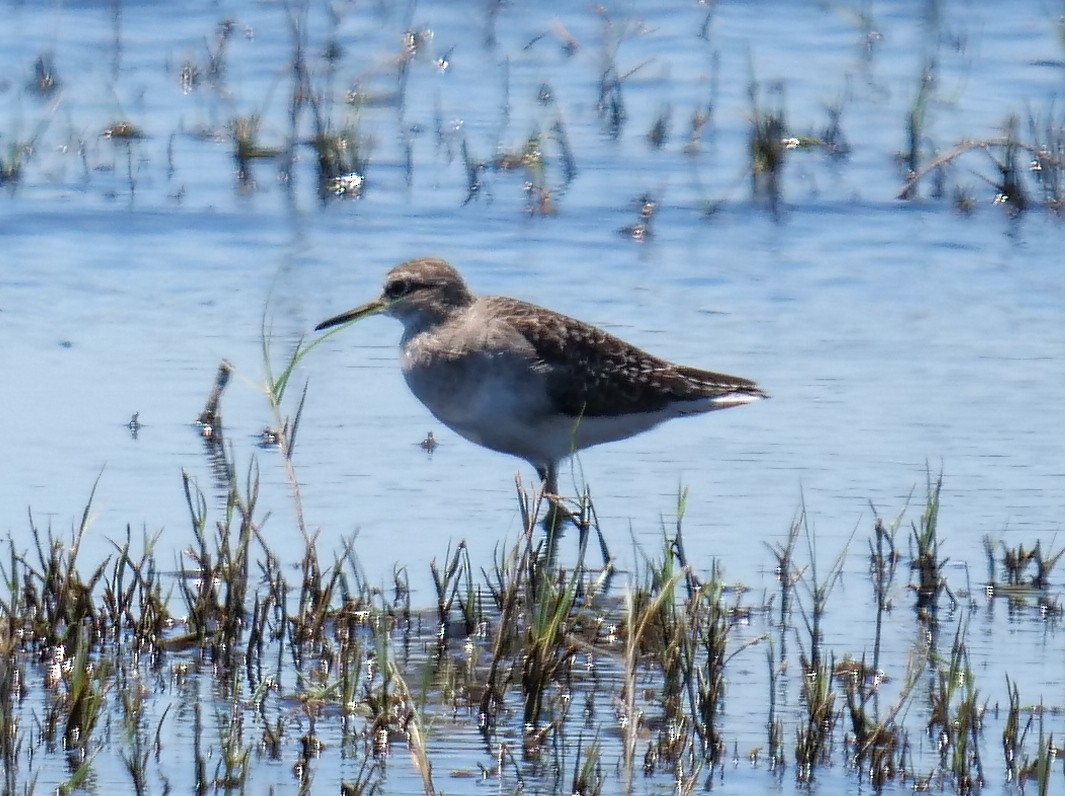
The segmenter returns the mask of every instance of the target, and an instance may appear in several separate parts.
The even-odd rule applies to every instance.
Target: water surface
[[[98,476],[85,559],[101,560],[129,526],[160,536],[160,558],[177,562],[192,536],[180,480],[186,470],[220,508],[195,421],[222,358],[237,368],[223,401],[225,429],[240,469],[257,460],[263,481],[264,536],[283,561],[302,555],[289,484],[275,451],[257,448],[258,433],[273,421],[263,393],[262,319],[276,367],[318,321],[375,296],[390,265],[416,255],[451,259],[478,292],[517,296],[589,320],[669,359],[755,378],[774,398],[758,405],[668,425],[634,439],[585,452],[562,484],[589,487],[618,567],[628,571],[674,521],[678,489],[687,488],[686,546],[697,567],[721,560],[727,580],[772,588],[770,545],[781,538],[804,503],[824,558],[832,561],[859,528],[847,571],[861,573],[872,510],[893,516],[930,471],[944,473],[941,527],[949,557],[983,574],[981,536],[1053,545],[1065,501],[1062,313],[1065,308],[1061,219],[1039,208],[1014,219],[995,199],[996,165],[978,153],[946,170],[947,198],[936,198],[926,180],[914,201],[899,201],[907,118],[930,64],[934,64],[922,148],[925,161],[964,140],[998,137],[1011,113],[1057,124],[1062,52],[1054,15],[1042,5],[876,3],[867,25],[855,11],[781,3],[625,5],[602,12],[560,4],[504,4],[490,21],[481,7],[341,5],[334,29],[321,7],[309,8],[306,31],[314,82],[336,127],[348,121],[372,142],[363,198],[322,202],[315,187],[313,150],[299,143],[292,163],[256,162],[251,185],[238,186],[227,126],[236,115],[261,114],[263,144],[288,146],[292,43],[283,5],[121,3],[5,4],[0,44],[0,147],[34,140],[20,178],[0,197],[0,401],[5,417],[0,526],[22,547],[30,520],[63,534],[77,522]],[[326,342],[299,366],[286,410],[309,384],[294,460],[307,522],[327,550],[354,532],[366,577],[386,585],[396,564],[408,567],[417,604],[433,603],[427,564],[464,538],[477,566],[491,562],[495,544],[519,533],[513,478],[534,486],[535,474],[524,463],[474,447],[442,427],[407,392],[396,363],[399,324],[375,317]],[[790,134],[820,136],[836,106],[850,154],[840,159],[816,150],[788,153],[778,210],[751,196],[747,174],[752,80],[762,108],[783,107]],[[556,215],[529,214],[522,173],[486,170],[472,199],[460,147],[486,162],[561,124],[577,170],[567,185],[558,143],[544,142]],[[403,104],[344,105],[345,91],[393,92],[402,32],[433,31],[410,67]],[[615,138],[596,106],[609,58],[623,77],[624,122]],[[645,193],[658,202],[652,238],[638,242],[623,234]],[[61,85],[42,97],[28,88],[38,56],[50,58]],[[236,23],[214,85],[207,75],[224,18]],[[1027,653],[1032,681],[1054,694],[1040,641]],[[121,119],[136,123],[145,137],[121,142],[100,134]],[[1035,630],[989,622],[990,646]],[[646,134],[663,112],[671,119],[664,146],[652,148]],[[690,117],[710,112],[696,152],[687,151]],[[976,202],[971,216],[952,210],[952,187],[963,187]],[[179,77],[186,61],[201,71],[201,83],[185,94]],[[430,429],[441,444],[430,456],[417,445]],[[318,56],[331,40],[342,47],[332,66]],[[578,46],[564,48],[554,25],[564,26]],[[134,411],[144,425],[134,440],[126,424]],[[309,114],[295,137],[311,137]],[[846,629],[848,599],[835,618]]]

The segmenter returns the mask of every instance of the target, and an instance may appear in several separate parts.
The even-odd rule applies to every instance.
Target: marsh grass
[[[81,543],[92,532],[95,486],[69,535],[30,523],[6,548],[0,599],[0,758],[4,793],[33,793],[44,771],[61,792],[92,791],[98,760],[111,754],[135,791],[251,792],[290,776],[299,793],[339,783],[342,794],[411,789],[395,759],[406,755],[418,788],[434,794],[455,757],[470,758],[499,791],[632,792],[643,775],[656,788],[689,793],[735,776],[744,721],[765,715],[771,790],[791,761],[804,788],[842,758],[875,788],[970,793],[987,783],[988,682],[977,684],[967,638],[972,614],[959,621],[947,656],[937,649],[948,597],[946,542],[939,523],[942,476],[926,475],[926,501],[904,557],[898,537],[906,507],[890,523],[876,516],[868,546],[872,601],[853,647],[827,649],[824,631],[838,602],[846,549],[821,573],[806,507],[771,550],[780,601],[751,606],[718,559],[699,569],[684,551],[685,493],[678,493],[677,522],[651,553],[638,548],[636,569],[622,588],[605,540],[619,529],[601,529],[590,492],[584,491],[559,534],[541,534],[544,496],[516,488],[521,529],[477,576],[468,544],[456,541],[431,569],[436,605],[413,610],[403,561],[394,572],[391,600],[361,572],[356,535],[325,551],[304,517],[295,453],[309,388],[290,389],[304,357],[343,326],[295,346],[279,361],[263,313],[263,389],[271,415],[272,448],[284,466],[296,522],[305,547],[295,562],[281,562],[267,546],[258,461],[241,461],[224,434],[222,399],[234,367],[222,362],[198,424],[223,504],[214,506],[191,474],[180,474],[194,540],[173,573],[155,560],[161,531],[123,532],[104,561],[84,561]],[[335,90],[347,64],[339,33],[350,9],[333,3],[319,25],[309,3],[284,4],[292,57],[272,83],[290,88],[285,145],[269,144],[268,95],[258,111],[231,114],[226,132],[243,190],[259,159],[278,159],[283,184],[290,186],[300,149],[314,153],[316,197],[362,197],[376,146],[368,110],[393,108],[401,126],[406,184],[413,185],[415,123],[405,117],[408,78],[419,63],[448,70],[449,53],[432,53],[432,33],[409,20],[385,65],[358,73],[349,90]],[[976,171],[987,190],[952,185],[955,206],[972,211],[986,194],[1010,214],[1065,207],[1065,128],[1055,107],[1022,117],[1004,112],[1000,135],[962,140],[942,154],[931,139],[940,65],[934,53],[922,61],[912,102],[902,123],[902,198],[913,199],[926,183],[938,198],[956,171]],[[509,74],[499,128],[509,125],[511,103],[540,104],[531,127],[487,143],[447,127],[443,100],[435,107],[438,164],[466,171],[466,202],[491,194],[490,179],[520,179],[527,215],[559,214],[580,159],[553,88],[543,83],[531,97],[510,97]],[[795,137],[788,129],[785,80],[761,85],[750,79],[746,160],[751,196],[777,211],[789,153],[804,148],[846,154],[840,99],[819,136]],[[1008,679],[1002,755],[1010,783],[1048,793],[1061,760],[1050,725],[1062,708],[1022,703],[1017,679]],[[1061,610],[1053,590],[1061,549],[986,541],[989,596],[1008,595],[1012,621],[1035,599],[1048,637]],[[602,133],[621,140],[631,116],[625,93],[650,62],[625,65],[622,48],[634,31],[598,6],[603,45],[590,80]],[[52,101],[29,131],[11,130],[0,153],[0,186],[19,187],[56,142],[47,141],[61,83],[50,56],[36,58],[30,91]],[[175,77],[186,94],[207,85],[225,95],[237,23],[226,19],[204,40],[205,57],[185,60]],[[147,130],[118,112],[85,124],[107,141],[113,162],[124,156],[131,195],[150,158]],[[684,151],[694,156],[713,127],[719,76],[715,50],[708,101],[692,111]],[[662,101],[639,127],[655,155],[670,148],[676,108]],[[620,232],[644,241],[660,223],[661,191],[638,196],[635,221]],[[898,566],[910,566],[917,617],[893,614]],[[743,656],[762,643],[769,669],[764,692],[751,690]],[[477,748],[437,750],[468,726],[481,733]],[[558,22],[547,32],[571,58],[582,45]],[[894,623],[915,640],[904,652],[887,645],[885,630]],[[490,41],[502,2],[485,7],[485,39]],[[880,706],[881,685],[891,678],[900,683],[890,706]],[[86,186],[95,178],[84,140],[78,140]],[[709,43],[714,7],[709,3],[698,36]],[[629,213],[635,189],[607,201]],[[919,737],[933,739],[931,763],[922,758]],[[872,43],[875,25],[862,14],[862,34]],[[587,560],[597,540],[603,565]],[[804,533],[810,561],[799,561]],[[759,748],[746,754],[758,768]]]
[[[604,779],[601,763],[601,746],[597,735],[585,748],[583,735],[579,735],[578,739],[574,769],[570,792],[576,796],[597,796],[601,791]]]
[[[254,457],[238,470],[233,446],[222,439],[221,387],[208,403],[212,433],[207,453],[225,499],[213,506],[189,474],[181,474],[193,541],[176,573],[162,575],[155,559],[159,534],[126,532],[103,563],[85,567],[78,554],[92,527],[94,488],[68,541],[31,523],[32,557],[10,542],[0,612],[0,753],[7,792],[30,791],[50,755],[62,755],[68,792],[91,780],[102,754],[117,760],[135,793],[178,787],[183,778],[167,758],[188,760],[196,793],[249,791],[286,769],[299,793],[315,792],[343,760],[342,793],[379,793],[400,756],[419,791],[435,794],[455,749],[442,758],[437,744],[456,728],[478,731],[477,766],[504,791],[536,787],[582,794],[636,789],[639,778],[667,780],[681,794],[727,780],[744,753],[757,769],[762,747],[741,751],[733,705],[763,701],[770,777],[781,777],[791,759],[800,786],[823,779],[839,757],[878,789],[896,785],[973,792],[987,781],[984,729],[989,707],[977,687],[966,641],[969,619],[959,624],[948,656],[939,657],[937,600],[947,588],[939,522],[942,478],[928,475],[925,505],[912,533],[910,557],[918,612],[910,631],[919,641],[904,656],[884,645],[901,556],[896,539],[909,503],[889,522],[875,515],[869,545],[868,637],[845,649],[829,649],[825,638],[850,542],[822,569],[812,524],[804,505],[782,540],[770,547],[780,598],[749,605],[745,588],[728,583],[720,560],[699,572],[685,550],[686,489],[677,490],[674,524],[662,524],[657,550],[635,549],[638,564],[622,589],[590,493],[584,488],[562,527],[546,535],[540,528],[550,502],[516,482],[517,537],[496,547],[493,565],[476,573],[467,543],[449,543],[441,561],[431,563],[436,605],[429,611],[412,610],[405,568],[397,565],[390,593],[370,585],[359,563],[357,535],[325,555],[296,512],[305,547],[299,561],[283,565],[264,541],[259,465]],[[1015,782],[1036,780],[1044,792],[1055,765],[1053,737],[1043,729],[1045,711],[1021,708],[1017,685],[1007,681],[1008,705],[1002,735],[1005,769]],[[264,394],[281,437],[270,453],[282,462],[292,500],[299,502],[295,444],[307,388],[289,411],[289,390],[298,363],[319,340],[292,349],[276,376],[264,339]],[[1040,543],[1001,550],[1016,580],[1050,583],[1060,552],[1044,554]],[[743,690],[747,656],[762,643],[769,669],[765,694]],[[23,705],[28,685],[40,682],[45,698],[34,728]],[[934,763],[927,765],[911,739],[914,721],[932,742]],[[901,682],[890,705],[880,706],[879,693],[891,677]],[[800,670],[799,700],[788,700],[789,664]],[[1041,722],[1037,751],[1028,751],[1036,714]],[[602,564],[589,563],[597,545]]]
[[[851,733],[848,742],[852,750],[851,765],[866,773],[874,787],[881,788],[900,777],[907,778],[906,764],[909,742],[905,732],[898,722],[898,717],[910,704],[927,662],[927,656],[923,647],[912,653],[908,662],[903,685],[896,704],[889,709],[883,719],[879,716],[877,696],[886,676],[881,667],[883,622],[891,609],[890,596],[899,559],[895,539],[905,511],[905,506],[891,523],[886,523],[875,511],[873,538],[869,540],[871,581],[873,588],[875,612],[872,659],[868,665],[864,656],[859,661],[846,656],[834,669],[836,678],[842,687],[851,724]]]
[[[246,189],[255,186],[252,170],[254,161],[274,159],[281,154],[280,148],[263,144],[261,140],[262,118],[258,112],[233,118],[229,126],[229,132],[233,147],[233,155],[236,166],[237,183]]]
[[[959,624],[951,648],[949,658],[937,662],[929,687],[930,716],[927,725],[928,735],[934,739],[940,755],[941,766],[952,776],[956,790],[964,795],[980,788],[984,782],[983,764],[980,750],[985,706],[978,703],[979,693],[975,684],[975,675],[971,668],[965,638],[968,631],[967,621]]]
[[[870,640],[878,667],[860,655],[826,650],[824,629],[842,573],[843,552],[821,573],[811,524],[803,511],[773,553],[786,604],[800,609],[777,614],[775,604],[744,605],[744,590],[728,587],[719,562],[702,575],[688,562],[683,541],[687,492],[678,492],[675,526],[663,529],[659,551],[643,554],[622,595],[613,596],[601,570],[588,566],[587,551],[597,527],[587,494],[583,521],[574,523],[576,550],[541,534],[543,496],[516,489],[522,532],[497,552],[495,566],[475,577],[467,545],[452,545],[435,571],[438,604],[430,613],[412,612],[402,570],[396,570],[393,596],[366,585],[352,537],[333,556],[322,556],[312,534],[292,579],[265,545],[256,520],[258,468],[250,466],[242,478],[229,466],[231,493],[215,514],[188,475],[183,480],[195,540],[182,573],[167,586],[154,562],[156,535],[146,533],[137,555],[130,533],[86,583],[77,574],[77,536],[71,552],[40,531],[34,563],[11,547],[0,636],[0,714],[5,783],[14,792],[34,781],[48,752],[34,750],[38,738],[74,757],[65,788],[78,789],[111,746],[135,792],[151,792],[157,782],[177,783],[165,757],[183,753],[192,761],[199,792],[248,790],[261,779],[261,761],[285,762],[299,792],[313,792],[338,754],[355,763],[341,784],[344,793],[379,792],[392,757],[404,752],[421,792],[438,792],[436,740],[457,717],[468,716],[496,761],[483,772],[508,788],[540,781],[588,794],[635,788],[639,777],[668,777],[683,794],[729,776],[728,757],[741,757],[726,704],[758,696],[734,691],[729,674],[754,645],[764,644],[768,665],[768,766],[779,775],[791,757],[800,782],[821,779],[839,752],[878,789],[909,781],[928,788],[936,778],[963,794],[985,783],[986,701],[977,687],[961,622],[948,656],[937,658],[933,643],[916,647],[904,662],[880,646],[899,556],[894,538],[903,518],[874,519],[870,548]],[[1044,711],[1021,706],[1017,685],[1011,682],[1001,744],[1010,778],[1047,784],[1055,767],[1052,737],[1042,729]],[[195,671],[215,684],[177,713],[146,686],[153,673],[170,669],[178,687]],[[26,681],[39,679],[49,694],[41,732],[28,735],[20,702]],[[802,696],[798,704],[780,703],[789,638],[798,638]],[[931,774],[918,774],[910,727],[921,714],[937,760]],[[918,533],[937,526],[939,482],[932,478]],[[902,680],[891,705],[881,709],[876,696],[887,676],[883,667]],[[56,601],[53,632],[26,620],[47,604]],[[779,645],[743,626],[769,618],[780,635]],[[170,726],[191,721],[191,744],[185,750]],[[91,499],[75,532],[91,528]],[[797,562],[798,542],[805,537],[809,562]],[[188,617],[174,621],[173,602],[183,603]],[[756,748],[746,754],[756,766],[762,754]],[[117,717],[120,733],[105,730]]]
[[[449,640],[454,636],[464,638],[475,634],[483,619],[479,590],[474,586],[474,575],[465,541],[459,543],[454,552],[449,549],[445,557],[446,564],[443,570],[438,567],[434,558],[430,565],[430,569],[436,589],[441,654],[445,651]],[[452,627],[452,609],[457,599],[461,620],[457,627]]]
[[[614,566],[591,496],[585,488],[559,532],[539,530],[549,502],[515,483],[520,532],[477,577],[466,542],[449,544],[441,563],[432,562],[435,611],[412,611],[405,569],[397,565],[391,596],[366,582],[353,535],[332,555],[320,553],[317,534],[303,531],[304,555],[291,567],[283,566],[263,540],[259,467],[253,457],[238,475],[233,447],[222,439],[221,396],[231,368],[224,366],[208,404],[209,456],[225,500],[213,508],[190,474],[181,474],[193,539],[176,576],[163,577],[155,560],[158,532],[135,539],[129,527],[104,562],[85,568],[78,553],[92,527],[94,487],[68,543],[31,523],[34,558],[10,544],[0,625],[0,753],[8,792],[32,787],[44,756],[62,751],[71,762],[64,789],[83,787],[103,753],[113,753],[137,793],[177,782],[167,756],[191,759],[197,792],[249,790],[262,776],[261,760],[287,764],[299,792],[313,792],[333,759],[351,761],[341,792],[372,793],[382,789],[392,756],[404,751],[419,789],[429,795],[439,788],[436,741],[453,723],[474,725],[494,763],[481,771],[507,789],[540,782],[581,794],[635,788],[638,777],[668,777],[681,794],[728,777],[728,750],[741,757],[726,704],[759,696],[735,691],[730,674],[753,646],[764,643],[769,670],[766,704],[769,769],[779,777],[791,757],[800,783],[816,780],[844,748],[847,762],[878,788],[901,782],[949,781],[963,794],[986,782],[982,747],[986,705],[975,685],[962,623],[946,659],[935,652],[936,600],[947,589],[939,524],[942,477],[929,476],[920,523],[912,524],[910,565],[917,574],[918,632],[926,639],[904,661],[882,647],[900,556],[896,539],[906,507],[889,523],[875,515],[869,546],[871,664],[864,650],[828,651],[823,633],[844,567],[846,546],[821,573],[816,538],[804,506],[781,542],[771,546],[781,604],[747,605],[744,589],[727,585],[723,563],[699,573],[685,554],[686,489],[677,491],[674,525],[662,528],[657,552],[636,551],[639,564],[620,595],[613,594]],[[290,413],[287,392],[298,364],[320,339],[294,348],[276,376],[264,341],[265,395],[281,437],[275,449],[298,503],[295,444],[307,386]],[[1042,731],[1034,757],[1025,748],[1033,718],[1025,724],[1014,684],[1003,731],[1005,769],[1015,781],[1050,781],[1053,739]],[[1049,583],[1060,552],[1044,554],[1039,543],[1001,551],[1014,579]],[[937,757],[931,776],[918,777],[906,718],[922,714]],[[175,688],[186,692],[198,677],[210,682],[176,712],[146,685],[168,669]],[[22,702],[28,680],[42,682],[47,698],[38,731],[28,732]],[[790,639],[798,638],[799,704],[785,701]],[[892,704],[881,711],[877,695],[892,668],[902,683]],[[169,727],[191,721],[191,742],[184,748]],[[775,642],[746,626],[759,620],[777,633]],[[598,546],[602,565],[589,564],[589,546]],[[927,684],[925,706],[913,698]],[[809,561],[798,561],[803,538]],[[760,748],[747,754],[758,765]]]
[[[17,656],[18,646],[15,617],[5,604],[0,621],[0,762],[2,766],[4,791],[8,793],[15,793],[18,785],[18,762],[26,739],[18,713],[15,708],[20,697],[26,676],[25,670]]]
[[[320,203],[362,197],[374,186],[369,173],[375,160],[399,164],[408,189],[418,169],[465,168],[468,189],[457,205],[491,193],[484,177],[488,171],[522,173],[523,213],[546,216],[562,212],[564,198],[585,153],[573,141],[556,89],[544,82],[524,96],[510,95],[510,55],[499,57],[499,82],[504,88],[497,132],[474,137],[459,122],[444,122],[462,112],[439,94],[427,124],[408,105],[408,83],[422,76],[448,75],[469,50],[453,44],[438,50],[431,27],[415,22],[415,11],[383,3],[366,10],[355,4],[333,4],[324,9],[306,1],[280,5],[279,22],[288,32],[279,63],[264,71],[260,61],[238,65],[240,35],[254,41],[254,31],[231,17],[221,18],[204,34],[202,48],[165,67],[182,94],[220,104],[223,120],[194,126],[194,137],[207,147],[222,139],[230,144],[238,193],[255,191],[254,164],[265,159],[277,162],[278,184],[291,195],[297,189],[303,152],[312,152],[314,195]],[[913,80],[911,99],[898,120],[901,151],[882,153],[899,163],[901,199],[916,200],[927,183],[927,194],[971,215],[984,204],[1002,206],[1010,216],[1043,208],[1059,213],[1065,205],[1065,127],[1053,103],[1040,112],[1019,97],[1020,109],[1002,108],[1001,136],[968,135],[946,148],[934,139],[935,117],[958,100],[941,89],[953,75],[948,42],[962,48],[939,10],[917,17],[925,43]],[[783,98],[791,77],[770,81],[764,93],[752,77],[749,82],[749,117],[745,151],[722,152],[726,163],[746,161],[752,197],[775,215],[782,207],[784,167],[792,150],[822,150],[837,162],[852,150],[840,123],[845,104],[856,93],[848,84],[827,107],[828,121],[814,133],[789,133]],[[64,140],[49,135],[53,115],[85,88],[80,75],[58,75],[56,64],[63,54],[39,51],[15,91],[37,103],[48,103],[26,133],[21,122],[7,132],[0,156],[0,184],[15,189],[26,182],[51,181],[64,167],[42,153],[67,153],[81,160],[81,181],[90,186],[99,174],[118,171],[116,162],[91,162],[92,141],[74,131]],[[626,86],[660,63],[657,57],[630,65],[625,59],[628,43],[649,33],[642,25],[598,4],[592,12],[600,34],[595,57],[577,59],[585,44],[557,18],[525,44],[523,52],[554,41],[573,72],[593,66],[572,83],[593,86],[594,112],[603,135],[616,142],[624,137],[632,112],[625,98]],[[125,159],[127,185],[132,198],[141,183],[152,184],[155,155],[143,143],[152,137],[118,108],[88,124]],[[710,72],[708,98],[690,110],[684,153],[697,154],[721,101],[720,50],[711,33],[714,9],[709,7],[691,35],[705,50]],[[677,107],[658,97],[639,124],[652,153],[669,150]],[[851,13],[861,42],[858,66],[871,86],[875,83],[875,61],[883,37],[875,15],[865,10]],[[350,27],[380,22],[364,13],[398,20],[402,26],[375,54],[345,41]],[[240,108],[240,75],[251,70],[269,73],[255,106]],[[165,159],[167,181],[176,173],[172,141],[189,133],[181,116],[155,134],[170,141]],[[492,2],[483,8],[484,46],[497,46],[494,30],[501,4]],[[437,140],[430,164],[418,159],[414,140],[432,126]],[[516,137],[502,138],[512,118],[522,113],[537,120]],[[379,156],[376,149],[390,138],[377,132],[388,126],[401,152]],[[114,78],[122,57],[120,16],[115,9]],[[964,184],[956,175],[974,174],[991,192]],[[708,215],[720,205],[720,199],[703,202]],[[788,112],[800,118],[818,112],[800,108]],[[169,193],[171,200],[184,198],[185,185]]]
[[[292,89],[289,103],[290,147],[293,151],[301,138],[302,118],[308,111],[311,119],[310,147],[314,152],[316,167],[316,189],[321,202],[333,198],[359,198],[363,191],[374,140],[361,132],[360,109],[365,97],[360,91],[349,92],[348,108],[337,106],[331,98],[334,93],[337,68],[341,54],[338,32],[343,16],[339,8],[327,15],[326,45],[314,58],[309,44],[310,4],[302,3],[286,7],[286,14],[292,49],[291,64]],[[402,106],[408,53],[398,59],[396,99],[397,106]],[[333,118],[334,109],[344,111],[344,119],[338,123]]]
[[[801,782],[814,781],[816,769],[828,762],[834,749],[836,724],[840,716],[836,703],[838,694],[834,686],[834,677],[838,670],[834,655],[824,650],[824,624],[830,595],[842,578],[847,548],[843,548],[830,565],[826,575],[820,576],[816,538],[804,505],[792,525],[789,537],[791,549],[801,532],[806,541],[809,561],[792,576],[796,584],[803,587],[797,604],[803,623],[804,633],[799,633],[799,658],[802,676],[801,684],[805,714],[804,720],[797,729],[795,753],[797,779]]]
[[[250,546],[254,531],[253,514],[258,491],[258,471],[252,466],[248,473],[248,495],[243,497],[234,487],[229,490],[223,519],[216,523],[213,538],[208,537],[207,500],[186,472],[181,475],[196,545],[186,550],[186,558],[192,562],[191,568],[182,563],[180,585],[185,602],[190,630],[201,649],[210,650],[213,656],[235,663],[231,657],[241,637],[245,621],[244,606],[248,588]],[[230,467],[231,488],[236,475]]]
[[[879,671],[883,628],[885,615],[891,608],[890,596],[893,586],[899,560],[896,544],[896,536],[902,520],[903,512],[902,512],[888,525],[877,515],[874,524],[874,539],[869,541],[870,559],[870,569],[876,609],[875,616],[875,626],[871,666],[874,671]]]
[[[52,116],[59,106],[59,102],[54,102],[50,107],[47,114],[43,116],[36,124],[32,133],[25,138],[17,128],[10,137],[9,141],[0,152],[0,187],[6,186],[12,190],[18,187],[23,177],[26,168],[36,153],[39,140],[44,136],[50,124]]]
[[[1001,540],[997,545],[990,535],[985,535],[982,539],[988,570],[988,581],[986,589],[989,596],[1005,596],[1013,603],[1022,606],[1032,597],[1036,597],[1046,612],[1061,613],[1058,601],[1050,596],[1051,574],[1065,552],[1065,548],[1054,552],[1044,553],[1041,540],[1037,540],[1033,547],[1027,548],[1023,542],[1011,547]],[[996,577],[997,571],[996,548],[1001,548],[1001,562],[1005,577],[1004,581],[998,581]]]
[[[950,175],[963,163],[991,190],[990,203],[1004,208],[1011,217],[1041,207],[1059,214],[1065,205],[1062,175],[1065,171],[1065,126],[1052,107],[1041,116],[1029,111],[1026,123],[1022,124],[1019,116],[1010,113],[1001,124],[1001,133],[997,136],[961,140],[946,151],[918,163],[912,162],[903,187],[896,196],[901,199],[915,198],[918,183],[933,181],[934,197],[939,198],[947,193],[946,185]],[[979,205],[982,194],[966,184],[953,181],[949,191],[955,208],[966,215],[972,214]]]
[[[938,524],[941,492],[943,479],[942,472],[933,480],[930,471],[926,477],[926,500],[919,524],[911,524],[911,570],[917,574],[917,582],[913,587],[917,597],[915,608],[920,618],[932,624],[936,622],[940,595],[946,591],[953,604],[957,604],[942,573],[948,560],[940,557],[940,541],[938,535]]]
[[[927,146],[926,135],[929,108],[934,95],[937,80],[938,62],[934,57],[927,57],[919,74],[916,91],[907,115],[905,127],[907,146],[906,150],[899,156],[905,167],[907,178],[907,184],[898,197],[904,199],[913,198],[916,184],[923,171],[928,172],[936,169],[922,169],[922,156]]]
[[[775,212],[781,200],[781,177],[785,162],[787,127],[784,108],[784,83],[780,82],[773,83],[766,92],[769,104],[761,98],[760,85],[752,78],[748,86],[748,98],[751,110],[748,139],[749,170],[751,181],[751,193],[754,198],[766,201]]]

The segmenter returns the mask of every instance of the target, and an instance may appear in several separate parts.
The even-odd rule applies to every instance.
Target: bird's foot
[[[561,531],[564,524],[572,519],[572,514],[561,503],[556,497],[547,497],[547,507],[541,520],[541,524],[545,532],[549,535],[554,535]]]
[[[572,510],[565,505],[565,499],[555,494],[545,493],[544,498],[548,504],[541,521],[543,529],[549,534],[556,534],[562,531],[565,525],[570,525],[579,529],[587,527],[588,520],[582,505],[576,503],[577,511]]]

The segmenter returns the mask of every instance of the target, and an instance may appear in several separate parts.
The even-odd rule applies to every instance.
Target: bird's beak
[[[387,308],[388,304],[385,300],[378,298],[361,306],[323,321],[315,327],[315,331],[319,331],[343,324],[352,323],[361,319],[381,312]]]

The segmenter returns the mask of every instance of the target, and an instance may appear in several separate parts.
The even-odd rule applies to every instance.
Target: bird
[[[558,465],[579,450],[635,436],[669,420],[747,404],[770,397],[753,380],[676,364],[646,352],[600,328],[549,309],[510,297],[474,295],[457,269],[443,259],[427,257],[405,261],[387,272],[381,294],[372,301],[318,323],[315,332],[341,326],[381,313],[401,322],[400,363],[408,387],[439,421],[464,438],[486,448],[523,459],[535,468],[546,495],[558,496]]]

